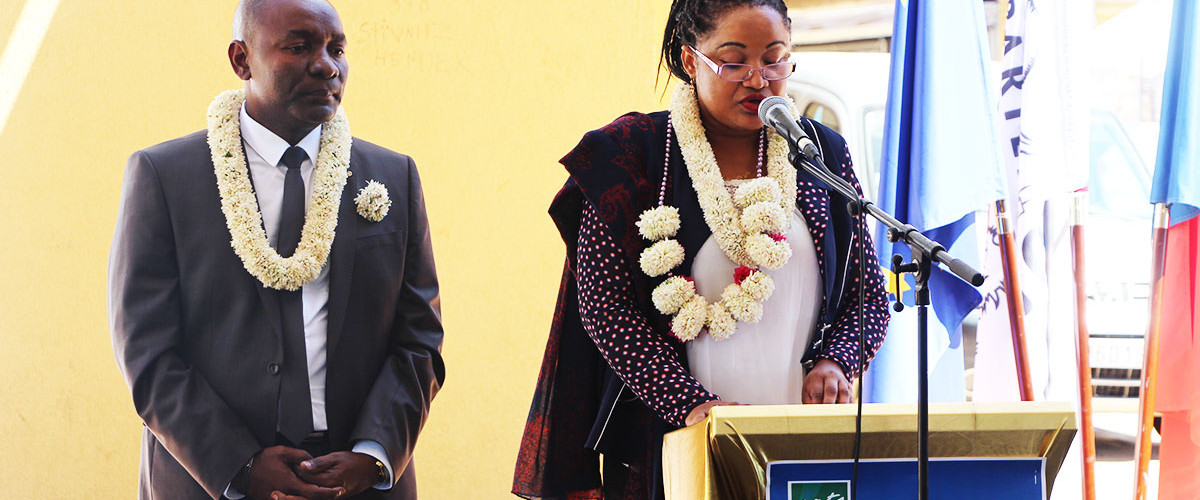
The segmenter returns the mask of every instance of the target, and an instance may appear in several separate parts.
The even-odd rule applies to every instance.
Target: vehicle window
[[[803,112],[804,116],[817,121],[836,132],[841,133],[840,125],[840,121],[836,115],[829,107],[817,102],[812,102],[807,105]]]
[[[859,169],[859,177],[864,176],[864,171],[870,175],[869,183],[872,191],[877,191],[880,181],[881,163],[884,131],[885,111],[881,108],[875,107],[865,110],[863,116],[863,126],[866,139],[865,144],[865,159],[855,159],[857,164],[865,165],[865,170]],[[869,197],[878,193],[868,193]]]

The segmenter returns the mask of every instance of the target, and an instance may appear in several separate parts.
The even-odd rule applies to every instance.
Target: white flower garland
[[[672,317],[671,330],[676,337],[686,342],[695,339],[706,326],[710,336],[719,341],[727,339],[735,333],[737,322],[756,323],[761,319],[764,301],[774,292],[774,280],[761,269],[779,269],[790,259],[791,249],[784,236],[795,203],[796,169],[787,162],[787,142],[772,130],[768,131],[767,160],[767,176],[743,183],[732,196],[727,190],[701,121],[694,87],[682,83],[676,90],[671,103],[671,122],[705,219],[720,247],[731,260],[741,265],[734,273],[735,282],[726,287],[719,301],[709,304],[696,290],[690,277],[670,276],[652,292],[652,301],[659,311]],[[683,248],[674,238],[681,225],[678,209],[664,204],[645,211],[637,223],[640,235],[654,243],[643,251],[640,261],[643,272],[652,277],[666,274],[682,263],[684,256]]]
[[[268,287],[283,290],[297,290],[317,277],[327,260],[334,237],[342,192],[347,180],[352,139],[346,115],[340,108],[333,119],[323,125],[318,156],[312,178],[313,185],[311,199],[298,245],[292,256],[284,259],[270,246],[249,175],[240,132],[240,110],[245,98],[244,90],[230,90],[217,95],[207,112],[208,141],[221,198],[221,206],[231,237],[231,245],[248,272]]]
[[[681,84],[676,90],[671,103],[671,119],[680,149],[705,219],[720,247],[733,262],[755,268],[755,262],[746,253],[742,241],[749,235],[740,226],[740,217],[733,199],[725,188],[725,182],[705,133],[694,88],[689,84]],[[737,190],[747,193],[738,197],[751,201],[756,198],[751,192],[762,197],[762,203],[777,203],[786,214],[790,214],[795,204],[796,188],[796,170],[787,160],[787,141],[770,129],[766,157],[767,176],[744,184]],[[771,187],[768,179],[773,179],[776,183]],[[780,226],[777,232],[783,230],[785,226]]]

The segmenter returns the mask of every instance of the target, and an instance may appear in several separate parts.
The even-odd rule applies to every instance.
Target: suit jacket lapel
[[[329,260],[330,270],[330,282],[328,302],[327,349],[327,356],[331,359],[341,333],[344,322],[349,297],[351,277],[353,273],[355,251],[354,244],[357,236],[358,218],[357,211],[353,200],[359,188],[356,180],[362,175],[351,175],[342,193],[337,226]],[[352,150],[350,171],[356,174],[356,157]]]
[[[830,211],[830,196],[829,192],[816,183],[816,179],[801,171],[798,176],[799,187],[798,205],[805,218],[817,252],[820,263],[820,273],[823,279],[824,291],[824,304],[828,305],[833,294],[836,280],[837,258],[836,241]]]
[[[251,286],[255,288],[262,302],[265,313],[277,340],[282,341],[283,337],[281,312],[280,308],[278,290],[268,287],[247,271],[245,277],[250,280]],[[253,184],[253,178],[250,174],[248,164],[246,174],[251,180],[251,189],[257,199],[256,188]],[[210,171],[214,168],[211,159],[207,159],[207,165]],[[247,156],[244,141],[242,147],[243,159]],[[265,231],[265,222],[260,220],[260,222]],[[219,192],[217,192],[218,202],[220,204]],[[211,185],[216,189],[216,182]],[[240,264],[240,257],[237,257]]]
[[[264,311],[273,331],[278,339],[282,341],[282,331],[281,314],[277,290],[265,286],[256,278],[247,272],[245,275],[247,279],[251,281],[251,286],[255,287],[262,302]]]

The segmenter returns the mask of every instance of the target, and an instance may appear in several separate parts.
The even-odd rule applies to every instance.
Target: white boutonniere
[[[364,188],[360,190],[354,201],[357,207],[357,212],[364,218],[373,222],[379,222],[386,216],[391,205],[391,201],[386,188],[383,184],[371,179]]]

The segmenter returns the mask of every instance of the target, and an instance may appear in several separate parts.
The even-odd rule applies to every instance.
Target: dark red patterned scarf
[[[513,494],[529,499],[602,499],[599,454],[594,448],[622,455],[631,465],[626,495],[630,500],[656,497],[659,469],[656,461],[661,451],[651,444],[660,441],[664,424],[645,409],[621,431],[600,437],[594,428],[608,389],[617,382],[583,327],[579,317],[575,276],[576,248],[582,204],[586,198],[606,224],[612,238],[625,250],[627,262],[636,262],[644,245],[633,223],[654,200],[659,180],[646,167],[660,168],[666,117],[629,113],[601,129],[587,133],[578,146],[561,160],[571,177],[552,203],[550,213],[566,246],[567,257],[557,303],[539,377],[521,445],[514,477]],[[647,298],[643,308],[649,310],[647,280],[635,280],[635,290],[639,298]]]

